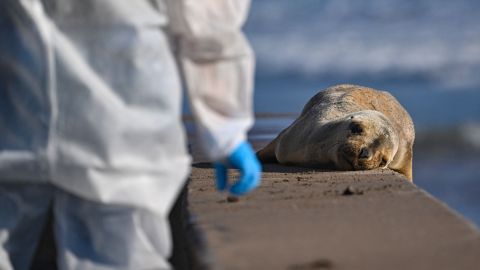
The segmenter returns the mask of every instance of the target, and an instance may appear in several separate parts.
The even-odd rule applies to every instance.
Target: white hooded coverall
[[[249,0],[3,0],[0,15],[0,269],[27,269],[45,219],[49,205],[53,204],[59,269],[167,269],[171,246],[167,216],[172,205],[189,172],[190,158],[186,150],[185,136],[181,120],[181,82],[174,55],[178,56],[187,86],[191,108],[196,120],[198,133],[207,155],[213,160],[225,158],[243,140],[252,124],[252,86],[254,62],[252,52],[241,30],[249,8]]]

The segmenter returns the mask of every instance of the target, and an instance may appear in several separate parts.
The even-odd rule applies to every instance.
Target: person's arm
[[[246,133],[253,123],[252,101],[253,85],[254,60],[252,51],[241,29],[246,18],[250,1],[242,0],[168,0],[170,17],[172,21],[170,25],[179,42],[179,60],[183,69],[189,95],[190,105],[196,121],[197,131],[203,147],[208,157],[214,161],[220,160],[227,157],[241,142],[246,140]]]
[[[191,109],[195,118],[198,135],[205,152],[210,159],[217,162],[217,187],[222,190],[229,186],[226,182],[226,166],[232,166],[240,169],[243,176],[238,183],[230,188],[230,192],[237,194],[242,194],[254,188],[259,182],[260,166],[251,147],[246,141],[246,133],[253,123],[253,110],[252,105],[254,62],[253,53],[241,29],[246,19],[250,3],[248,0],[167,0],[171,30],[178,39],[179,50],[178,54],[180,63],[183,69],[189,95]]]

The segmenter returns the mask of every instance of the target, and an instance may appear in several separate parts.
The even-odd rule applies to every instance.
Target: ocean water
[[[423,0],[413,1],[391,0],[302,0],[298,1],[282,0],[260,0],[253,2],[245,30],[256,54],[257,62],[255,99],[256,123],[250,134],[251,139],[269,140],[292,121],[312,95],[323,88],[341,83],[358,84],[391,92],[409,112],[413,118],[417,134],[414,152],[414,180],[416,184],[447,204],[480,227],[480,2],[472,0]]]

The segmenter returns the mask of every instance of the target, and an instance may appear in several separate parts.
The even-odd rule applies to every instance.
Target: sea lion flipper
[[[410,147],[405,155],[402,168],[394,169],[393,170],[405,175],[410,182],[413,182],[412,167],[412,158],[413,160],[412,148]]]
[[[277,138],[276,138],[256,153],[257,157],[261,162],[262,163],[278,163],[278,161],[275,154],[275,150],[276,146]]]

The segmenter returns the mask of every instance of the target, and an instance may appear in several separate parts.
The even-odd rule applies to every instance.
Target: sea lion
[[[337,85],[321,91],[309,100],[303,109],[300,116],[288,127],[281,132],[274,140],[258,151],[257,155],[262,162],[277,162],[281,164],[314,167],[334,168],[340,170],[365,170],[379,168],[389,168],[402,174],[412,181],[412,149],[415,135],[413,122],[409,114],[392,95],[387,92],[354,85]]]

